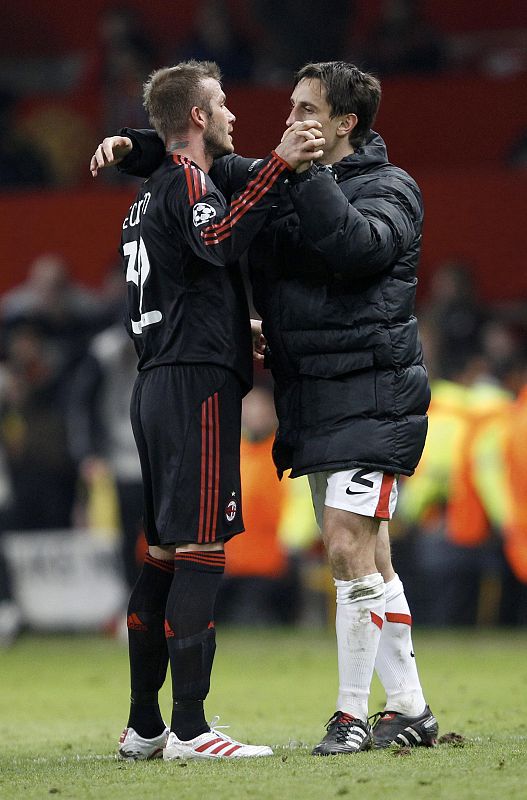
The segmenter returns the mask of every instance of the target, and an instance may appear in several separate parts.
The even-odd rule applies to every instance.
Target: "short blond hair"
[[[210,98],[204,88],[203,81],[210,77],[221,82],[221,71],[215,62],[190,60],[171,67],[158,69],[150,75],[143,88],[143,103],[149,117],[150,123],[165,143],[171,135],[181,136],[187,131],[191,109],[196,106],[210,113]]]

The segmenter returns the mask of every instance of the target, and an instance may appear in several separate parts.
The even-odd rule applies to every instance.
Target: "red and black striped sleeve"
[[[289,170],[288,164],[273,152],[269,157],[261,161],[247,185],[232,198],[231,204],[227,205],[226,200],[207,175],[188,159],[177,154],[173,157],[175,164],[182,167],[184,176],[184,189],[171,197],[174,207],[170,210],[178,221],[184,237],[197,256],[218,266],[237,260],[247,248],[264,223],[269,210],[278,197],[277,187]]]

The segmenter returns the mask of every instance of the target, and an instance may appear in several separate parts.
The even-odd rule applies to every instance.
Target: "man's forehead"
[[[298,102],[307,100],[316,101],[320,103],[326,102],[326,91],[320,80],[317,78],[303,78],[295,87],[292,94],[292,99]]]

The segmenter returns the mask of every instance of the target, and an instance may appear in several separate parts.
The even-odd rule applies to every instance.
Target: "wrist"
[[[289,171],[293,171],[294,169],[289,163],[276,152],[276,150],[272,150],[271,153],[272,156],[282,163],[283,166]]]

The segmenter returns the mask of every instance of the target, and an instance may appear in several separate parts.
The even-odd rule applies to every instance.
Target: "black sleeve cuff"
[[[288,178],[289,183],[293,185],[299,184],[309,180],[316,176],[318,172],[318,168],[313,164],[310,168],[300,173],[294,172],[289,173]]]
[[[132,151],[123,160],[118,166],[121,171],[138,177],[147,178],[159,167],[166,155],[165,147],[162,141],[153,130],[147,129],[138,129],[122,128],[121,135],[130,137],[132,144]]]
[[[132,132],[129,128],[122,128],[119,133],[119,135],[129,137],[132,143],[132,151],[126,155],[123,159],[117,166],[117,170],[121,172],[127,173],[137,165],[141,155],[141,148]]]

